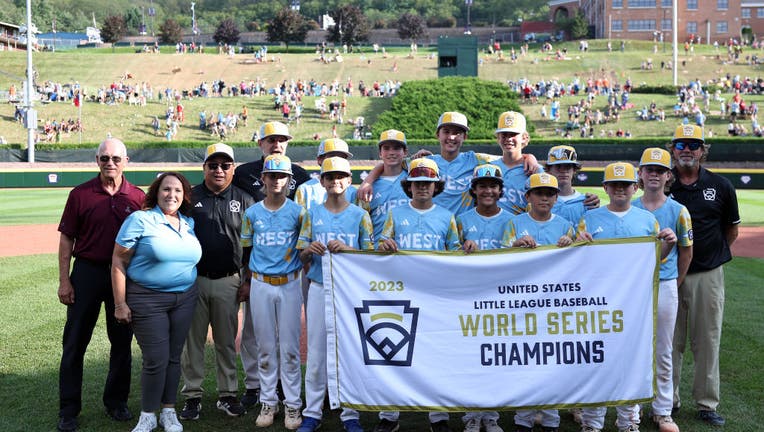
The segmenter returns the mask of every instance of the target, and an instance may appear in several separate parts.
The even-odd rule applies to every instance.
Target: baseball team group
[[[335,137],[321,142],[316,153],[321,175],[312,178],[285,155],[291,137],[287,124],[264,122],[258,133],[262,159],[237,165],[232,147],[220,142],[206,147],[202,183],[194,186],[179,172],[163,172],[145,192],[127,181],[123,172],[129,161],[125,144],[113,137],[101,142],[95,154],[100,174],[71,190],[60,223],[58,298],[67,308],[59,378],[59,431],[77,431],[82,402],[84,357],[103,304],[110,349],[103,399],[106,414],[118,423],[134,419],[127,403],[131,385],[131,344],[134,336],[142,353],[140,414],[133,432],[151,432],[159,426],[168,432],[182,432],[184,423],[201,417],[205,375],[205,347],[210,329],[214,343],[217,410],[235,418],[259,406],[255,427],[270,427],[282,409],[285,429],[310,432],[321,428],[328,381],[322,255],[348,250],[445,250],[469,253],[485,249],[559,247],[602,239],[653,236],[660,242],[660,276],[655,337],[656,393],[650,407],[630,404],[615,407],[617,431],[638,431],[643,417],[653,421],[660,432],[680,431],[672,416],[682,407],[696,409],[698,420],[719,427],[726,422],[717,411],[720,400],[719,351],[724,303],[724,264],[731,259],[730,247],[737,237],[740,220],[736,194],[731,182],[703,167],[710,148],[699,125],[679,125],[666,148],[645,148],[637,166],[619,161],[605,166],[603,187],[610,201],[601,207],[597,195],[577,192],[573,184],[582,166],[574,146],[552,146],[544,163],[523,152],[530,140],[524,115],[509,110],[500,115],[495,133],[501,156],[461,150],[470,130],[467,117],[459,112],[443,112],[435,128],[440,154],[421,150],[410,155],[405,133],[390,129],[379,134],[379,162],[358,188],[352,185],[349,144]],[[517,410],[512,427],[517,431],[559,431],[559,410]],[[502,432],[498,411],[470,411],[462,417],[464,432]],[[605,431],[606,406],[569,410],[584,432]],[[692,402],[680,401],[679,378],[688,339],[693,361]],[[399,412],[380,412],[374,432],[399,431]],[[358,412],[344,407],[340,415],[344,431],[363,432]],[[448,412],[429,412],[431,432],[451,431]],[[303,311],[306,323],[307,354],[303,402],[300,342]],[[244,370],[244,387],[240,387],[238,357]],[[183,408],[176,412],[178,394],[183,398]],[[239,314],[244,316],[239,335]]]

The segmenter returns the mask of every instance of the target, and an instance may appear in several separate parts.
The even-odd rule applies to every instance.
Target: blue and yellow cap
[[[502,171],[500,167],[492,164],[483,164],[475,167],[473,171],[473,177],[470,184],[474,187],[476,182],[482,179],[489,179],[497,181],[499,184],[503,186],[503,176]]]
[[[343,154],[347,158],[352,158],[353,154],[349,152],[349,147],[347,143],[343,140],[338,138],[330,138],[322,141],[319,145],[317,155],[319,157],[325,155],[329,153],[339,153]]]
[[[334,172],[340,172],[351,176],[351,170],[349,161],[342,157],[336,156],[334,157],[329,157],[323,160],[321,167],[321,175]]]
[[[287,156],[278,154],[272,154],[265,158],[263,166],[262,173],[285,173],[293,176],[291,165],[291,160]]]
[[[419,158],[412,161],[409,167],[408,175],[406,181],[432,182],[436,182],[440,181],[438,165],[433,160],[426,158]]]
[[[632,164],[624,162],[614,162],[605,167],[603,183],[612,182],[625,182],[636,183],[638,182],[636,170]]]

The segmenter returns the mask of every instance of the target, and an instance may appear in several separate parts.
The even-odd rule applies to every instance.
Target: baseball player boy
[[[577,153],[574,147],[565,145],[554,146],[549,150],[545,168],[548,173],[556,177],[560,190],[555,204],[552,210],[553,213],[566,219],[573,224],[577,224],[587,209],[584,202],[587,197],[573,188],[573,181],[581,167],[581,163],[577,161]]]
[[[283,388],[285,411],[284,427],[291,430],[297,429],[302,421],[300,410],[302,403],[300,398],[301,384],[300,349],[299,345],[302,296],[300,285],[301,262],[296,248],[299,233],[308,222],[307,212],[303,207],[287,199],[292,173],[291,160],[284,155],[272,154],[263,161],[262,180],[266,198],[246,210],[241,233],[241,242],[249,261],[246,281],[251,279],[250,298],[251,315],[256,318],[254,324],[255,337],[258,341],[259,377],[261,385],[260,401],[262,405],[260,413],[256,420],[256,426],[261,427],[271,426],[278,411],[278,399],[276,390],[279,372]]]
[[[454,216],[450,211],[433,203],[433,197],[443,192],[444,182],[439,176],[438,165],[430,159],[420,158],[411,162],[406,180],[402,181],[402,188],[411,199],[408,205],[393,208],[389,212],[381,234],[378,249],[382,251],[395,252],[399,250],[457,250],[461,248]],[[379,412],[380,421],[374,430],[376,432],[394,432],[399,430],[399,412]],[[429,417],[432,432],[450,432],[447,412],[430,412]]]
[[[392,129],[381,132],[378,143],[379,155],[382,165],[381,175],[373,183],[373,195],[370,201],[357,200],[357,204],[369,212],[374,229],[373,238],[376,243],[379,239],[387,216],[392,208],[408,205],[409,199],[401,186],[401,182],[406,179],[408,173],[403,168],[403,162],[408,153],[407,143],[405,134],[397,130]]]
[[[306,407],[303,411],[303,422],[297,432],[312,432],[321,427],[322,408],[327,387],[327,355],[326,348],[327,338],[325,322],[325,306],[321,258],[327,251],[334,253],[344,250],[373,250],[371,218],[367,212],[347,200],[346,192],[352,180],[350,166],[347,160],[341,157],[328,157],[322,161],[320,181],[327,193],[325,202],[309,209],[309,222],[303,226],[297,246],[301,250],[300,258],[304,264],[310,263],[308,273],[310,281],[309,298],[306,315],[307,325],[308,354],[305,378]],[[347,432],[363,432],[359,419],[359,413],[351,409],[344,409],[340,417]]]
[[[585,212],[578,225],[578,239],[585,241],[608,238],[621,238],[645,236],[655,236],[662,241],[661,248],[661,259],[665,258],[677,242],[676,236],[671,228],[660,229],[657,219],[649,212],[631,205],[632,198],[637,189],[637,179],[635,167],[629,163],[617,162],[606,166],[604,174],[603,186],[610,200],[607,206]],[[617,414],[616,426],[619,432],[629,432],[638,431],[639,419],[639,405],[616,406]],[[603,428],[607,406],[582,409],[582,432],[600,432]]]
[[[639,185],[644,191],[643,196],[633,201],[634,206],[651,212],[657,219],[661,228],[670,228],[676,233],[678,240],[676,247],[672,248],[667,258],[661,263],[656,336],[656,369],[657,392],[652,404],[652,419],[658,426],[660,432],[680,432],[678,427],[671,416],[673,402],[672,355],[674,330],[678,307],[678,286],[685,277],[692,258],[692,232],[691,217],[687,208],[667,196],[664,191],[673,180],[671,169],[671,156],[668,151],[658,148],[649,148],[644,150],[639,165]]]
[[[504,247],[501,242],[509,235],[509,224],[512,214],[499,207],[497,203],[502,194],[503,181],[501,169],[497,165],[486,164],[475,167],[471,183],[470,193],[477,206],[456,217],[457,227],[464,252],[469,253],[479,250],[496,249]],[[464,432],[479,432],[482,426],[486,432],[503,432],[502,428],[498,426],[499,413],[495,411],[472,411],[466,413],[462,419],[465,423]]]
[[[325,201],[327,195],[327,191],[322,185],[319,178],[314,177],[299,186],[296,191],[294,201],[309,210],[313,206],[321,204]],[[332,157],[341,157],[346,159],[350,159],[354,156],[349,151],[349,146],[344,140],[337,138],[330,138],[322,141],[319,145],[316,159],[319,166],[322,166],[323,161],[327,158]],[[351,185],[346,190],[347,200],[351,203],[355,201],[357,189]]]

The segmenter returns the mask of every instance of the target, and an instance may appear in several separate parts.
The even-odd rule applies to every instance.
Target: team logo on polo
[[[229,203],[229,211],[233,213],[239,213],[241,210],[241,202],[236,200],[230,200]]]
[[[713,188],[708,188],[703,190],[703,195],[705,200],[708,201],[714,201],[716,198],[716,190]]]
[[[410,307],[410,300],[363,300],[363,307],[356,307],[355,311],[365,363],[366,365],[411,366],[412,362],[419,308]]]

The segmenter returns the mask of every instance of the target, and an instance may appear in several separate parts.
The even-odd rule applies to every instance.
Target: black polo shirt
[[[195,222],[194,231],[202,247],[202,256],[197,266],[199,275],[213,275],[209,277],[217,278],[223,275],[238,272],[242,262],[242,248],[240,242],[240,234],[243,217],[246,209],[255,203],[254,199],[246,192],[232,184],[227,189],[216,195],[202,183],[192,188],[192,216]]]
[[[693,257],[689,269],[689,273],[711,270],[731,260],[731,252],[725,236],[725,229],[731,225],[740,224],[738,204],[735,189],[729,180],[700,166],[698,181],[691,185],[685,185],[678,181],[677,168],[673,169],[676,180],[670,188],[671,195],[675,200],[686,207],[691,215],[693,236]]]
[[[233,182],[235,185],[247,192],[254,198],[255,202],[259,202],[265,198],[265,194],[262,190],[262,184],[261,177],[264,160],[264,157],[259,160],[255,161],[238,166],[235,171]],[[297,188],[303,183],[310,179],[310,177],[304,168],[292,162],[292,167],[293,175],[289,185],[288,199],[293,199]]]

